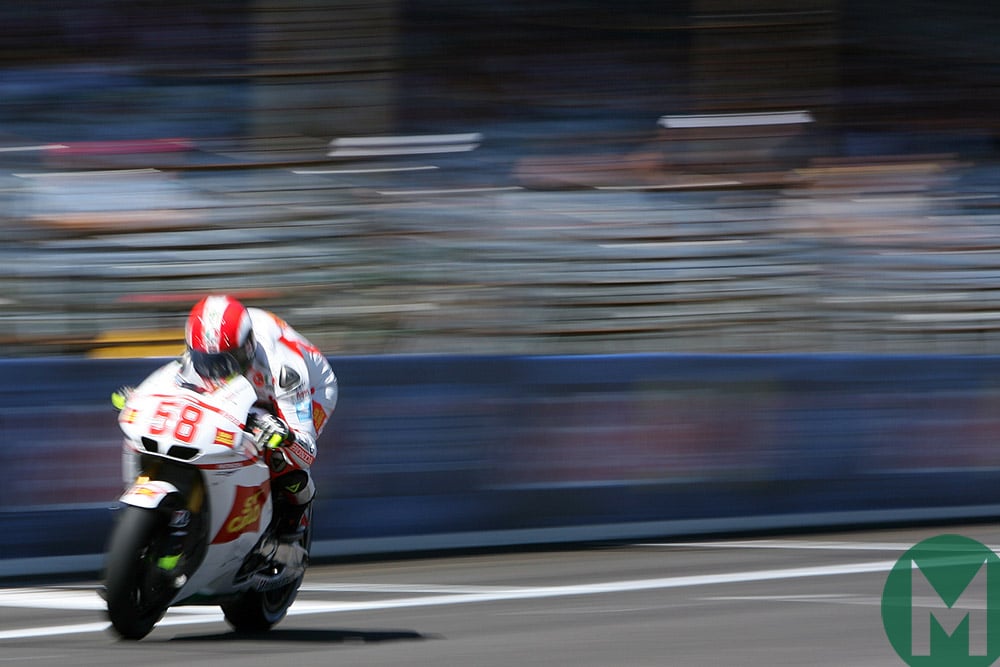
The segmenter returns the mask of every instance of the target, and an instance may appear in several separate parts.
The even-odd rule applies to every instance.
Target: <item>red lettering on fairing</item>
[[[269,482],[259,487],[249,487],[237,486],[232,508],[218,533],[212,541],[212,544],[219,544],[233,541],[246,532],[259,530],[262,509],[269,496]]]

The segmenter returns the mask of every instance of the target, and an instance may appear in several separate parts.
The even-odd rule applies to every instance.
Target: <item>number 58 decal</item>
[[[178,401],[166,400],[160,402],[151,420],[149,431],[151,435],[162,435],[172,426],[172,437],[179,442],[188,443],[192,442],[197,430],[197,426],[203,415],[203,411],[197,406],[187,403],[182,406]]]

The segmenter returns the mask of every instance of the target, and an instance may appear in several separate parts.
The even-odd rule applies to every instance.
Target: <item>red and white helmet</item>
[[[187,348],[194,370],[203,378],[216,380],[230,377],[244,372],[252,362],[255,354],[255,344],[250,316],[243,304],[231,297],[221,295],[205,297],[192,308],[187,321],[185,334]]]

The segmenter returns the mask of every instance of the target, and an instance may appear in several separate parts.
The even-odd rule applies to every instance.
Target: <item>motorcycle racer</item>
[[[253,435],[259,445],[271,449],[268,457],[274,491],[276,531],[281,541],[294,541],[302,531],[302,518],[316,492],[310,469],[317,454],[317,440],[336,406],[338,395],[337,378],[324,355],[285,321],[269,311],[246,307],[238,300],[225,295],[211,295],[200,300],[190,311],[185,328],[186,349],[182,356],[155,371],[144,382],[171,373],[176,384],[201,392],[212,392],[240,373],[252,384],[257,394],[257,406],[267,411],[254,424]],[[112,403],[120,410],[125,404],[132,388],[122,388],[112,395]]]

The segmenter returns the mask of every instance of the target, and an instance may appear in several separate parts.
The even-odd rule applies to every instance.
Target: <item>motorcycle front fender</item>
[[[121,503],[147,509],[154,509],[160,507],[167,498],[176,498],[180,490],[170,482],[140,478],[118,499]]]

